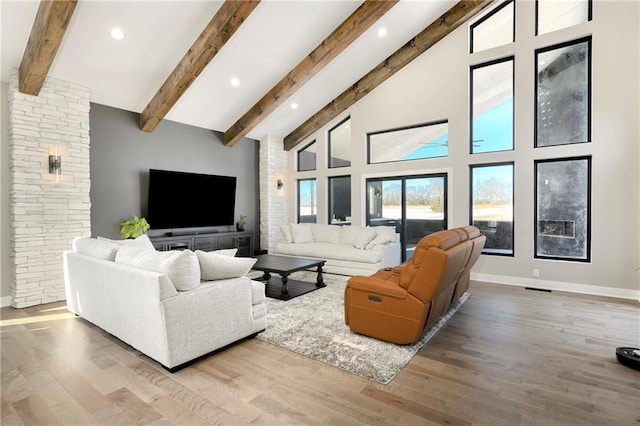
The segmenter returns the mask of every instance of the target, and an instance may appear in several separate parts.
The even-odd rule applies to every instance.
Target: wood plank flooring
[[[522,425],[638,425],[640,421],[640,373],[616,362],[615,347],[640,345],[640,306],[638,302],[558,292],[545,293],[515,287],[473,282],[467,302],[389,385],[381,385],[255,339],[241,342],[170,375],[156,363],[91,324],[68,313],[63,302],[18,310],[11,308],[1,309],[1,392],[0,421],[1,425],[66,425],[117,424],[128,425],[281,424]]]

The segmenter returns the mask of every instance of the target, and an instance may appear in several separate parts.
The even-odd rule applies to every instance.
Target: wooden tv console
[[[161,251],[191,249],[189,250],[215,251],[213,250],[236,248],[238,249],[237,256],[250,257],[254,256],[253,234],[249,232],[218,232],[214,233],[189,234],[169,236],[155,236],[150,238],[155,248]]]

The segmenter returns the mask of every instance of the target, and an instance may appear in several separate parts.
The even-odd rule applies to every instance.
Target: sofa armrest
[[[354,290],[362,291],[395,298],[398,299],[404,299],[407,295],[406,289],[400,287],[395,284],[373,277],[359,276],[355,276],[350,278],[347,284],[347,288],[350,288]]]

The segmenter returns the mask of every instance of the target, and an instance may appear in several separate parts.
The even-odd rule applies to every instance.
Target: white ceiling
[[[63,42],[49,73],[53,77],[91,87],[91,102],[140,113],[223,3],[219,1],[102,1],[80,0],[76,8]],[[331,1],[294,0],[290,1],[263,0],[167,115],[165,119],[224,132],[362,3],[349,0]],[[395,6],[373,26],[252,131],[247,136],[258,140],[268,135],[284,137],[449,9],[456,2],[431,0],[414,1],[404,0]],[[11,69],[19,66],[39,2],[27,0],[17,1],[0,0],[1,29],[1,81],[8,81]],[[125,40],[117,41],[110,37],[110,29],[115,26],[123,28]],[[234,88],[228,83],[233,76],[242,83]],[[378,37],[378,30],[381,26],[387,29],[386,37]],[[300,107],[293,111],[290,106],[295,101]]]

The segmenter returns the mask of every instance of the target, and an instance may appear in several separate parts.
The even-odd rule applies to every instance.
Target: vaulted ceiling
[[[246,2],[230,1],[80,1],[73,7],[65,0],[54,7],[34,1],[2,1],[0,5],[1,25],[1,80],[8,81],[12,68],[21,69],[21,90],[36,87],[43,74],[90,87],[92,102],[140,113],[140,128],[150,132],[164,119],[224,132],[227,146],[232,146],[244,136],[256,139],[269,135],[284,138],[286,149],[291,149],[313,132],[346,109],[376,86],[489,4],[492,0],[436,1],[317,1],[307,0]],[[110,31],[117,26],[124,34],[122,41],[111,38]]]

